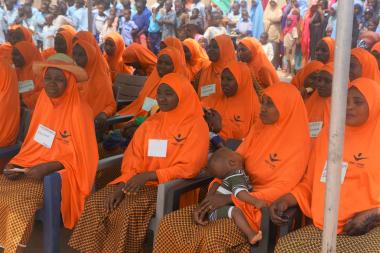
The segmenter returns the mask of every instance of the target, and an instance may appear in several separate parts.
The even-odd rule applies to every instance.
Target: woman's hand
[[[294,206],[298,203],[297,202],[293,195],[289,194],[287,194],[274,201],[272,204],[269,209],[270,214],[272,222],[277,225],[280,225],[285,223],[288,221],[288,217],[285,217],[284,213],[289,207]]]
[[[206,206],[203,207],[199,206],[194,210],[193,214],[193,218],[194,222],[198,225],[202,225],[203,226],[207,224],[208,222],[207,216],[208,212],[208,207]]]
[[[38,180],[42,180],[46,174],[44,169],[43,164],[42,165],[38,165],[27,169],[26,168],[24,173],[27,178]]]
[[[201,202],[200,207],[201,210],[205,210],[208,213],[213,211],[221,207],[232,204],[231,195],[227,195],[221,194],[216,193],[216,194],[207,195],[205,199]]]
[[[15,180],[19,178],[23,173],[21,172],[17,172],[9,171],[13,169],[14,169],[14,165],[12,164],[7,164],[4,169],[3,172],[2,172],[5,177],[10,180]]]
[[[105,209],[107,213],[109,213],[116,209],[117,207],[121,202],[124,199],[125,195],[123,191],[123,189],[125,186],[125,184],[124,183],[120,183],[113,193],[112,193],[106,198],[105,203]]]
[[[208,122],[209,130],[215,133],[219,133],[221,131],[222,127],[222,122],[221,117],[218,111],[215,110],[210,108],[211,109],[204,109],[205,117],[207,124]]]
[[[108,118],[106,114],[103,112],[99,113],[95,118],[95,126],[96,128],[101,130],[105,130],[107,126],[107,118]]]
[[[376,225],[376,221],[379,216],[380,212],[380,208],[374,208],[376,209],[372,209],[361,212],[357,214],[350,220],[345,224],[344,228],[344,232],[348,235],[352,236],[356,236],[365,234],[375,227]]]
[[[133,136],[138,127],[138,126],[135,122],[134,120],[132,121],[128,123],[127,123],[123,129],[122,133],[123,137],[127,138],[132,139]]]
[[[157,180],[157,177],[155,172],[147,172],[149,173],[144,173],[138,174],[132,177],[126,184],[124,188],[124,191],[128,193],[136,193],[144,186],[147,181],[150,181]]]

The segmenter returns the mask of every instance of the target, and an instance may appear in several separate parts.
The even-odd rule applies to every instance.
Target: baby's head
[[[233,151],[227,148],[220,148],[211,156],[208,162],[207,167],[207,171],[210,175],[220,179],[224,179],[232,170],[241,169],[243,168],[243,158],[240,154]]]

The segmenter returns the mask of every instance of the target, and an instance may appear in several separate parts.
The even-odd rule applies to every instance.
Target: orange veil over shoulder
[[[139,173],[152,171],[156,171],[158,183],[162,183],[179,178],[191,178],[197,176],[207,161],[209,136],[208,127],[203,117],[203,111],[197,95],[189,81],[182,75],[171,73],[166,75],[161,79],[160,83],[168,84],[175,92],[179,98],[179,102],[176,108],[168,112],[158,112],[145,121],[138,129],[135,134],[125,153],[122,165],[122,175],[111,183],[127,182],[130,178]],[[162,158],[148,156],[149,139],[167,140],[167,150],[166,157]],[[157,182],[152,183],[157,185]]]
[[[132,43],[125,49],[123,55],[123,59],[125,64],[131,64],[135,62],[139,63],[139,64],[146,74],[148,76],[152,73],[157,63],[157,56],[153,54],[150,50],[140,44],[136,43]]]
[[[124,42],[122,37],[119,33],[115,32],[111,32],[106,35],[105,40],[109,39],[113,41],[115,45],[115,51],[113,56],[109,56],[105,53],[104,52],[104,56],[108,64],[111,74],[112,81],[114,81],[116,77],[119,73],[125,73],[132,74],[132,68],[124,64],[123,59],[123,54],[125,47]]]
[[[156,95],[157,89],[160,83],[161,78],[158,73],[156,68],[155,68],[144,84],[144,86],[136,100],[129,105],[117,113],[123,115],[131,115],[138,116],[142,111],[143,113],[142,107],[144,103],[146,97],[154,99]],[[174,67],[173,73],[177,73],[183,75],[185,78],[186,72],[185,73],[186,67],[182,63],[180,54],[176,48],[168,47],[160,51],[159,56],[164,55],[168,55],[171,59],[173,63]]]
[[[202,87],[207,85],[214,84],[216,85],[216,93],[221,94],[222,92],[220,88],[221,78],[221,74],[224,69],[229,62],[236,59],[235,49],[233,43],[231,39],[228,35],[219,35],[214,38],[219,48],[220,54],[219,58],[216,62],[212,62],[209,66],[202,70],[199,81],[198,88],[198,93],[200,97],[202,88]]]
[[[184,40],[183,44],[188,48],[191,54],[191,59],[189,63],[187,63],[187,67],[190,73],[190,80],[192,80],[197,73],[202,69],[208,66],[210,63],[208,56],[201,47],[197,41],[191,38],[189,38]]]
[[[321,39],[323,40],[321,41],[325,42],[328,47],[329,51],[329,58],[328,62],[332,62],[334,61],[335,45],[335,40],[330,37],[325,37]]]
[[[256,93],[253,88],[251,76],[246,74],[250,72],[248,66],[244,63],[235,61],[231,61],[226,67],[233,75],[236,80],[238,86],[237,93],[231,97],[226,97],[223,92],[220,94],[213,94],[202,100],[202,105],[206,107],[215,109],[221,115],[222,121],[222,129],[220,133],[221,137],[225,139],[242,139],[247,136],[253,124],[257,121],[260,110],[260,104]]]
[[[292,84],[299,89],[303,88],[305,80],[307,79],[309,75],[315,72],[318,72],[324,65],[323,63],[315,60],[313,60],[305,65],[302,69],[298,71],[291,81],[291,85]]]
[[[4,61],[0,61],[0,126],[0,148],[8,146],[14,143],[17,137],[18,132],[19,128],[20,118],[20,105],[18,89],[17,75],[15,70],[8,63]]]
[[[81,100],[76,81],[73,75],[67,72],[63,72],[66,78],[67,87],[63,95],[55,100],[48,97],[45,91],[42,91],[37,103],[32,119],[27,136],[18,155],[12,159],[10,163],[23,167],[28,168],[44,163],[55,161],[59,162],[63,165],[64,169],[60,171],[62,182],[62,188],[61,193],[62,197],[61,206],[61,211],[65,227],[71,229],[74,227],[84,209],[85,199],[91,192],[96,172],[98,160],[98,154],[93,121],[91,110],[85,102]],[[56,132],[56,134],[51,148],[49,149],[41,145],[33,139],[40,124]]]
[[[365,78],[360,78],[351,82],[352,86],[357,88],[363,95],[366,98],[369,109],[369,117],[366,123],[360,126],[354,127],[346,126],[344,143],[343,160],[348,166],[343,183],[341,184],[338,220],[338,234],[342,233],[344,225],[356,214],[366,210],[380,207],[380,148],[380,86],[372,80]],[[321,229],[323,228],[324,214],[324,209],[325,183],[321,182],[321,176],[327,160],[328,149],[329,129],[325,127],[316,142],[309,163],[307,173],[299,185],[291,192],[296,199],[304,214],[312,219],[315,226]]]
[[[245,159],[245,169],[250,179],[253,186],[252,196],[265,201],[270,204],[279,197],[292,190],[302,178],[305,172],[310,152],[310,141],[307,116],[302,97],[299,92],[295,87],[288,84],[277,84],[270,87],[265,90],[265,95],[270,97],[274,103],[280,115],[278,121],[272,125],[265,125],[260,121],[257,122],[248,136],[237,150]],[[242,210],[249,223],[253,229],[259,230],[261,222],[261,211],[254,206],[241,201],[234,197],[232,197],[234,204]]]
[[[40,53],[34,44],[26,41],[15,43],[17,44],[13,47],[17,48],[23,57],[26,64],[21,68],[16,68],[17,75],[19,83],[21,81],[33,80],[34,84],[34,90],[28,92],[22,93],[22,99],[25,104],[29,109],[33,110],[37,101],[38,97],[40,93],[43,88],[42,81],[42,76],[33,72],[32,66],[34,62],[38,61],[42,61],[42,57]]]
[[[272,64],[268,59],[259,41],[254,38],[249,37],[241,40],[240,42],[250,50],[252,55],[252,60],[248,64],[250,70],[253,78],[255,78],[259,83],[262,88],[266,88],[267,87],[275,84],[280,81],[276,71]]]
[[[376,58],[369,52],[364,49],[360,48],[355,48],[351,50],[351,55],[356,57],[360,63],[362,67],[362,77],[374,80],[376,83],[380,84],[380,74]]]
[[[102,56],[96,53],[96,49],[90,44],[80,39],[73,45],[79,44],[85,51],[87,56],[88,61],[85,69],[89,77],[88,81],[83,83],[83,95],[85,99],[93,110],[93,116],[96,117],[99,113],[104,112],[108,117],[113,115],[116,110],[116,103],[113,96],[111,79],[108,74],[102,63],[104,59]]]

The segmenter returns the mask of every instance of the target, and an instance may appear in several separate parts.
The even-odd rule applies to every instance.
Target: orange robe
[[[43,87],[43,80],[42,75],[34,73],[32,69],[33,62],[38,61],[42,61],[42,57],[40,53],[34,44],[26,41],[15,43],[17,44],[13,47],[17,48],[23,57],[26,64],[21,68],[16,68],[17,76],[19,81],[27,81],[31,80],[34,84],[34,89],[28,92],[22,93],[22,99],[25,104],[29,109],[34,110],[37,100]]]
[[[355,48],[351,50],[351,55],[356,57],[360,63],[362,68],[362,73],[361,77],[371,79],[375,81],[379,84],[380,84],[380,74],[376,58],[369,52],[367,50],[360,48]]]
[[[61,210],[64,226],[72,230],[84,209],[85,199],[91,192],[95,177],[98,160],[98,154],[93,121],[91,110],[85,102],[81,100],[76,81],[73,75],[67,72],[64,72],[67,83],[66,89],[64,93],[61,97],[54,99],[49,98],[46,93],[42,91],[34,112],[27,136],[18,155],[12,159],[10,163],[21,167],[28,168],[41,164],[54,161],[58,161],[63,165],[64,169],[59,171],[62,181],[62,188],[61,193],[62,197],[61,206]],[[50,149],[41,145],[33,139],[40,124],[56,132],[55,138]]]
[[[321,39],[323,40],[321,41],[325,42],[328,47],[329,51],[329,58],[328,63],[333,62],[334,62],[335,45],[335,40],[330,37],[325,37]]]
[[[82,94],[84,98],[89,104],[93,111],[93,116],[96,117],[100,113],[104,112],[108,117],[112,116],[116,110],[116,103],[113,96],[112,85],[111,79],[107,71],[102,62],[104,60],[103,56],[96,53],[96,49],[90,44],[83,40],[78,40],[74,45],[78,44],[85,50],[88,60],[85,69],[88,75],[89,79],[85,82],[81,83],[83,90]]]
[[[304,83],[305,81],[309,76],[310,75],[315,72],[318,72],[324,65],[323,63],[315,60],[313,60],[305,65],[302,69],[298,71],[291,81],[291,85],[292,84],[299,89],[300,89],[304,87]]]
[[[341,183],[337,233],[342,234],[344,225],[358,213],[367,210],[380,207],[380,151],[379,147],[380,143],[380,87],[372,80],[364,78],[360,78],[352,82],[352,86],[356,87],[363,94],[367,101],[369,108],[369,117],[366,123],[360,126],[354,127],[346,126],[344,143],[343,162],[348,164],[343,183]],[[303,213],[312,219],[315,226],[321,229],[323,228],[324,215],[325,183],[321,181],[321,176],[327,161],[329,132],[326,127],[318,138],[314,147],[306,175],[301,182],[290,192],[296,199]]]
[[[275,69],[272,64],[268,59],[264,51],[260,42],[254,38],[244,38],[239,42],[246,46],[251,52],[252,58],[248,65],[251,72],[252,78],[256,79],[259,83],[262,88],[265,88],[280,82],[279,78]]]
[[[183,44],[188,48],[191,54],[191,58],[190,62],[187,62],[187,67],[189,71],[190,75],[190,80],[193,80],[196,74],[197,74],[203,69],[209,66],[211,63],[208,58],[208,56],[203,50],[197,41],[193,40],[195,39],[187,38],[189,39],[184,40]]]
[[[0,61],[0,101],[0,148],[8,146],[15,143],[18,133],[20,121],[20,103],[19,99],[18,86],[17,75],[15,69],[11,65],[4,61]]]
[[[253,124],[257,121],[260,110],[260,104],[256,93],[253,88],[251,76],[246,74],[250,72],[248,66],[244,63],[235,61],[231,61],[226,67],[233,75],[237,83],[238,87],[236,94],[231,97],[226,97],[223,92],[220,94],[213,94],[202,100],[202,104],[204,107],[213,108],[220,113],[222,120],[222,129],[220,133],[220,136],[225,139],[242,139],[247,136]]]
[[[130,65],[133,63],[138,63],[147,76],[149,76],[154,70],[157,63],[157,56],[152,53],[151,51],[140,44],[136,43],[131,43],[124,51],[123,56],[123,60],[125,64]]]

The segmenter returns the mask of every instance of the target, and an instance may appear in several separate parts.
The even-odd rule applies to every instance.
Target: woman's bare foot
[[[252,245],[256,244],[256,243],[262,239],[262,231],[258,231],[257,235],[256,233],[252,238],[249,238],[249,243]]]

